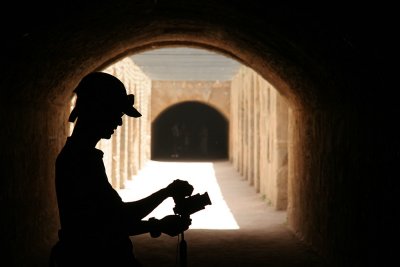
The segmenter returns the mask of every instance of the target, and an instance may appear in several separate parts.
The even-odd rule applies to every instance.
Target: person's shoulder
[[[62,149],[58,155],[57,159],[61,160],[76,161],[85,161],[97,159],[102,159],[104,152],[96,148],[90,148],[83,145],[79,142],[76,142],[70,138],[68,138],[67,141]]]
[[[70,155],[71,155],[72,150],[71,149],[69,145],[68,144],[68,140],[65,145],[62,148],[56,158],[56,162],[58,162],[62,161]]]

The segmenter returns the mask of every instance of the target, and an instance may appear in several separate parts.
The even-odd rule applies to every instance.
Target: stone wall
[[[152,115],[151,113],[152,122],[160,114],[168,108],[176,104],[188,101],[197,101],[210,106],[214,108],[224,115],[228,121],[230,117],[230,81],[218,82],[220,81],[152,81]]]
[[[232,80],[231,93],[231,116],[230,139],[230,160],[243,177],[248,180],[250,184],[254,186],[257,192],[261,193],[272,206],[279,210],[285,210],[287,206],[287,199],[288,155],[287,148],[288,126],[288,106],[285,100],[275,89],[275,88],[250,68],[243,66]]]

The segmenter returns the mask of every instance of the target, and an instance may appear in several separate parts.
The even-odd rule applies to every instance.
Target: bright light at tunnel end
[[[201,210],[196,212],[191,215],[192,223],[189,229],[236,230],[240,228],[226,202],[223,196],[215,175],[214,167],[212,162],[169,162],[149,161],[143,169],[131,180],[126,183],[125,189],[117,190],[124,202],[134,201],[146,197],[160,189],[166,186],[175,179],[187,180],[194,188],[193,194],[202,194],[207,192],[210,198],[212,205],[207,205]],[[172,198],[168,198],[144,219],[152,217],[160,218],[173,213],[173,209],[175,205]]]

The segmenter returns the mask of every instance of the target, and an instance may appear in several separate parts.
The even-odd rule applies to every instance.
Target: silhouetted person
[[[61,228],[59,232],[59,242],[53,247],[51,259],[52,266],[141,266],[135,257],[133,251],[133,246],[129,236],[148,233],[155,237],[163,233],[174,236],[188,229],[191,219],[184,219],[177,215],[169,215],[159,220],[153,218],[146,221],[142,219],[166,199],[178,195],[190,195],[193,188],[187,181],[176,180],[164,188],[143,199],[133,202],[124,202],[108,181],[103,162],[103,151],[94,148],[100,139],[109,139],[117,127],[122,125],[122,115],[138,118],[142,115],[133,107],[134,101],[134,95],[128,95],[122,82],[112,75],[100,72],[95,72],[84,77],[75,90],[77,97],[76,104],[68,119],[71,123],[77,119],[73,132],[58,156],[56,162],[56,189]]]

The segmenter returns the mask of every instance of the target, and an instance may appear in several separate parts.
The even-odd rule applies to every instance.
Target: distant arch
[[[228,142],[229,124],[227,119],[219,112],[208,105],[195,101],[188,101],[171,106],[163,112],[153,121],[151,132],[152,139],[151,144],[151,159],[190,160],[203,160],[224,159],[228,158]]]

